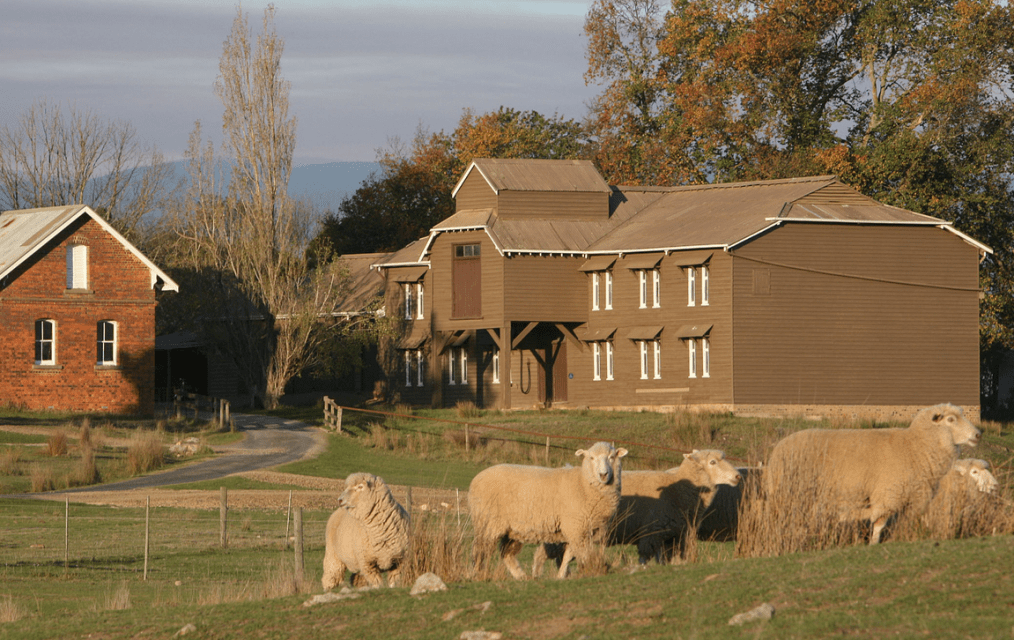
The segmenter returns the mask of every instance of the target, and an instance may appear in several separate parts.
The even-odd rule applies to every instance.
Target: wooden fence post
[[[149,544],[150,522],[150,496],[146,496],[145,527],[144,558],[144,565],[143,580],[146,581],[148,572]]]
[[[227,504],[227,488],[223,486],[220,489],[220,544],[223,549],[227,548],[227,513],[228,509]]]
[[[64,560],[65,570],[69,569],[69,498],[65,495],[65,551]]]
[[[290,518],[292,511],[292,491],[290,490],[289,494],[287,510],[286,517],[286,524],[285,535],[283,543],[283,548],[287,548],[289,543],[289,535]]]
[[[300,589],[302,585],[304,575],[303,552],[303,532],[302,507],[297,507],[294,513],[295,551],[295,580]]]

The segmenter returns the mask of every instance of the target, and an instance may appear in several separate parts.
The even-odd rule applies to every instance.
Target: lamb
[[[498,544],[505,565],[515,579],[524,579],[526,575],[516,558],[524,544],[565,543],[564,558],[557,576],[566,577],[570,560],[586,561],[593,545],[603,543],[619,502],[621,482],[621,459],[628,451],[599,441],[587,450],[579,449],[575,455],[584,457],[581,467],[556,468],[503,464],[488,468],[476,475],[470,485],[468,501],[475,533],[476,557],[481,560]]]
[[[916,513],[923,513],[936,491],[941,478],[952,468],[960,445],[976,446],[981,433],[964,416],[960,408],[951,404],[939,404],[919,411],[908,428],[862,430],[854,429],[831,430],[811,429],[795,432],[775,445],[764,473],[764,486],[767,499],[786,498],[794,488],[807,489],[817,487],[839,512],[842,519],[868,521],[873,524],[869,544],[879,543],[888,519],[906,509]]]
[[[609,544],[636,544],[638,548],[639,562],[644,564],[651,558],[661,561],[669,558],[673,548],[682,554],[686,534],[696,531],[700,516],[716,496],[716,485],[738,485],[742,476],[720,450],[695,450],[689,454],[684,454],[684,460],[679,467],[665,471],[629,471],[624,475],[621,496],[616,523],[610,534]]]
[[[322,584],[326,592],[344,581],[346,568],[352,573],[353,583],[356,575],[361,575],[368,586],[380,586],[382,582],[381,571],[388,571],[388,586],[395,586],[409,545],[409,514],[395,499],[383,479],[370,473],[353,473],[346,478],[344,490],[338,498],[338,508],[330,517],[326,526]]]
[[[952,537],[956,535],[967,518],[984,506],[986,499],[994,494],[998,486],[997,480],[989,470],[990,464],[985,460],[968,458],[956,460],[951,469],[941,480],[937,491],[923,516],[923,523],[939,537]]]

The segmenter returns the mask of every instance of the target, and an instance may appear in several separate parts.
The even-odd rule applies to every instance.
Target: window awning
[[[397,344],[397,348],[408,350],[420,348],[427,340],[430,336],[428,327],[424,326],[414,326],[409,334],[401,338]]]
[[[643,270],[656,268],[664,256],[662,253],[650,253],[646,254],[637,254],[629,255],[625,260],[623,266],[632,270]]]
[[[713,324],[696,324],[692,325],[683,325],[678,329],[676,337],[679,339],[683,339],[698,338],[707,336],[713,327]]]
[[[697,266],[707,264],[711,259],[714,253],[708,253],[708,254],[694,258],[687,257],[682,259],[678,258],[676,262],[677,266],[685,268],[688,267]]]
[[[588,342],[606,341],[612,337],[616,330],[616,328],[601,328],[599,329],[586,329],[581,336],[581,340]]]
[[[423,266],[418,267],[393,269],[393,281],[400,283],[413,283],[419,281],[426,273],[429,267]]]
[[[589,258],[578,270],[584,272],[603,271],[612,267],[618,257],[612,255],[602,255]]]
[[[629,329],[626,338],[633,340],[653,340],[657,338],[664,328],[663,326],[636,326]]]

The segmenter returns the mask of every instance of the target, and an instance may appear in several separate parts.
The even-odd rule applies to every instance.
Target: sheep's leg
[[[873,525],[869,543],[870,545],[877,544],[881,541],[882,532],[886,525],[888,520],[888,515],[883,515],[873,521]]]
[[[389,587],[393,587],[397,586],[400,578],[401,572],[401,565],[397,565],[388,572],[387,577],[387,582]]]
[[[557,578],[560,579],[566,578],[568,574],[569,566],[570,561],[575,558],[574,545],[569,543],[565,543],[565,548],[562,560],[557,574]]]
[[[324,591],[328,591],[344,581],[345,577],[346,566],[329,547],[325,552],[325,557],[323,563],[323,571],[322,584]]]
[[[532,570],[532,577],[534,578],[541,577],[543,566],[547,558],[546,544],[538,544],[533,555]]]
[[[383,578],[378,568],[374,565],[371,565],[364,568],[362,572],[359,574],[368,587],[379,587],[383,585]]]
[[[513,577],[519,580],[524,580],[527,576],[517,560],[517,556],[520,552],[522,545],[519,541],[506,539],[501,546],[501,555],[504,563]]]

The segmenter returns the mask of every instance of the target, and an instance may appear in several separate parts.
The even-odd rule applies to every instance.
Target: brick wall
[[[154,407],[154,329],[155,296],[147,267],[89,217],[84,217],[59,236],[36,252],[34,256],[8,279],[0,294],[0,402],[26,408],[152,415]],[[88,245],[88,290],[67,290],[66,246],[73,244]],[[35,366],[35,321],[48,318],[56,322],[55,366]],[[117,366],[97,366],[96,331],[98,321],[113,321],[117,328]]]

